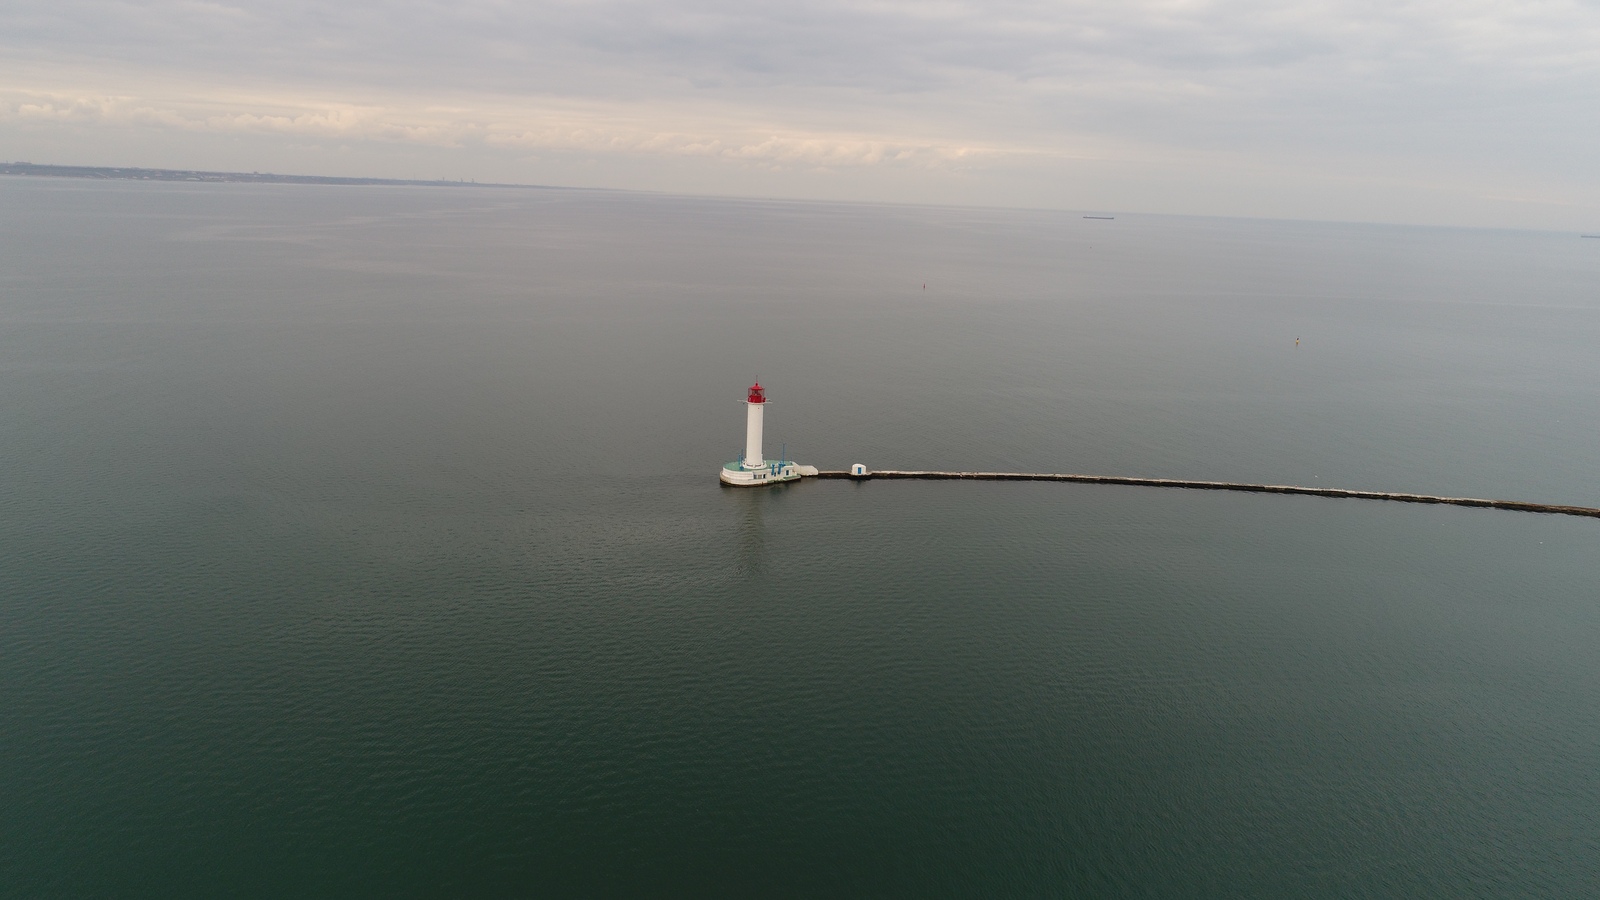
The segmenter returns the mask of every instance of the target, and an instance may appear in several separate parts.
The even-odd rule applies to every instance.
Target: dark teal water
[[[606,193],[105,183],[0,179],[0,895],[45,896],[1576,896],[1600,882],[1600,614],[1596,522],[1493,511],[1079,485],[813,482],[753,493],[719,488],[714,473],[742,444],[742,387],[769,385],[768,448],[815,465],[1064,471],[1313,484],[1600,505],[1600,247],[1571,235],[1271,222],[726,201]]]

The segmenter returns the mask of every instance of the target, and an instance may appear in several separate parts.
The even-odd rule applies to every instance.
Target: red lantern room
[[[752,403],[764,403],[766,399],[764,395],[764,388],[757,383],[750,387],[747,402]]]

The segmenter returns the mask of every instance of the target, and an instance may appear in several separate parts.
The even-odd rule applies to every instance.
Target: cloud
[[[399,121],[384,109],[341,107],[286,112],[260,109],[241,111],[236,100],[231,108],[192,102],[176,106],[133,96],[80,96],[65,92],[0,91],[0,123],[20,124],[53,123],[88,125],[155,126],[169,129],[243,134],[266,133],[454,145],[453,135],[458,129],[438,125]]]
[[[0,13],[0,127],[142,128],[180,134],[287,135],[350,146],[448,148],[467,154],[522,150],[622,160],[702,161],[734,171],[819,172],[896,170],[930,177],[1109,158],[1186,172],[1201,158],[1302,170],[1307,178],[1448,170],[1461,180],[1531,173],[1581,193],[1596,186],[1584,148],[1600,143],[1600,122],[1587,112],[1600,104],[1600,6],[1579,0],[1303,0],[1130,0],[1120,3],[1048,0],[811,0],[543,0],[350,0],[337,4],[296,0],[10,0]],[[1497,196],[1526,193],[1510,184]]]
[[[475,143],[490,147],[602,154],[660,155],[705,158],[783,169],[821,171],[844,167],[889,166],[928,168],[968,165],[1026,151],[1018,148],[949,144],[924,140],[810,132],[776,134],[756,131],[737,123],[700,123],[695,131],[682,131],[683,120],[668,115],[657,122],[626,121],[628,110],[599,108],[513,111],[455,106],[400,108],[349,106],[294,108],[293,101],[229,98],[189,98],[175,102],[128,96],[90,97],[61,92],[0,91],[0,123],[154,126],[183,131],[205,131],[226,134],[272,134],[343,140],[368,140],[452,147]]]
[[[990,78],[1021,84],[1147,89],[1151,84],[1227,86],[1240,76],[1305,74],[1351,86],[1374,78],[1473,81],[1487,75],[1516,82],[1595,73],[1600,66],[1600,9],[1574,0],[1523,3],[1476,0],[1401,2],[1203,2],[1136,0],[1121,3],[1004,1],[932,3],[738,0],[547,2],[461,1],[456,3],[280,0],[237,7],[193,0],[12,0],[0,14],[0,40],[8,50],[258,77],[506,93],[543,92],[608,99],[642,91],[841,90],[886,95],[995,87]]]
[[[692,134],[607,127],[556,125],[510,133],[492,126],[485,142],[492,146],[596,152],[616,152],[710,158],[764,166],[776,171],[791,169],[825,171],[840,168],[887,166],[919,168],[943,168],[974,164],[1024,152],[1014,148],[960,146],[918,141],[831,134],[734,135],[705,133]]]

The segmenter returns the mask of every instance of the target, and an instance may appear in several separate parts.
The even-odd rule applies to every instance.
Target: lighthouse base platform
[[[746,468],[739,460],[723,465],[718,478],[725,484],[733,486],[763,486],[799,480],[803,477],[815,476],[819,473],[817,467],[788,462],[771,461],[757,468]]]

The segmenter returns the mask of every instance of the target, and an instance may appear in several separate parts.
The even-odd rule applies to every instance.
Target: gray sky
[[[1367,2],[880,2],[411,0],[314,3],[303,0],[8,0],[0,5],[0,160],[508,181],[725,194],[1600,230],[1600,0]]]

